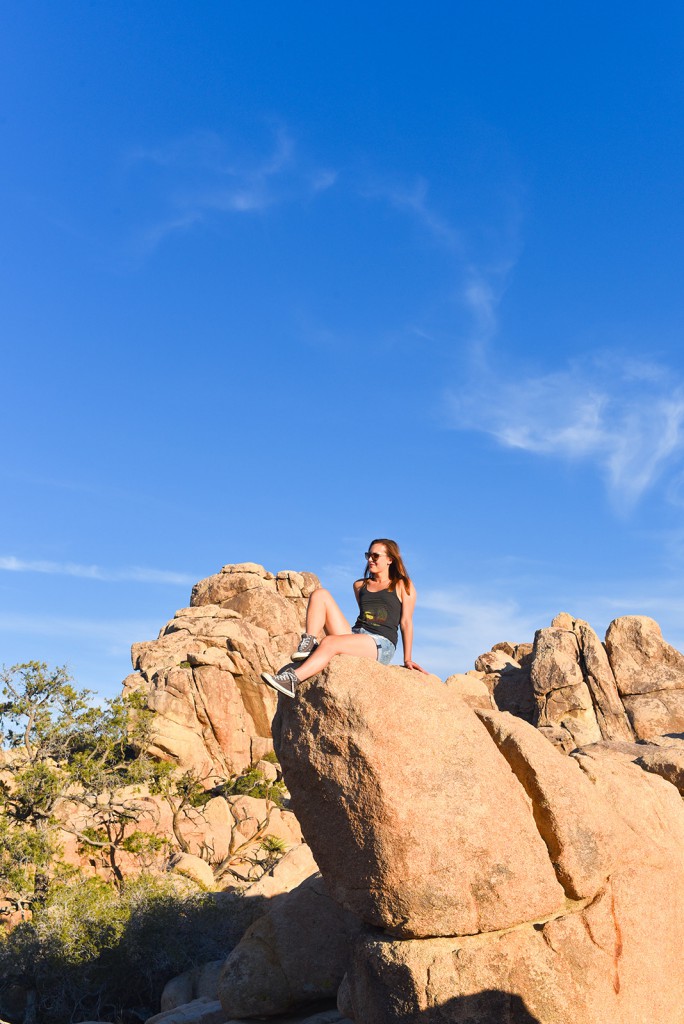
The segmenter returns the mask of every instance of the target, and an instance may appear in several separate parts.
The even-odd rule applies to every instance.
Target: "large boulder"
[[[523,924],[495,935],[403,941],[370,934],[356,946],[348,978],[348,1011],[359,1024],[504,1024],[683,1024],[681,968],[682,930],[667,907],[667,893],[662,880],[654,890],[648,871],[625,873],[589,904],[581,904],[562,916]],[[642,884],[657,904],[656,913],[649,912],[648,900],[633,899]],[[664,927],[658,915],[665,910]]]
[[[359,1024],[499,1024],[504,1021],[538,1024],[684,1024],[684,980],[680,963],[684,940],[684,807],[675,786],[633,763],[635,743],[603,741],[568,758],[554,749],[534,727],[509,714],[467,706],[458,696],[458,685],[360,659],[335,658],[324,673],[298,687],[294,700],[281,700],[274,726],[275,744],[296,811],[332,896],[365,921],[338,997],[340,1010]]]
[[[604,751],[579,752],[574,759],[561,756],[525,723],[510,721],[510,716],[481,712],[496,742],[534,801],[538,823],[564,876],[585,877],[584,891],[599,890],[581,899],[568,899],[558,912],[541,916],[532,915],[515,927],[466,936],[401,940],[369,930],[359,939],[340,993],[340,1008],[359,1024],[497,1024],[506,1021],[527,1024],[684,1024],[684,976],[681,970],[681,952],[684,947],[684,809],[675,788],[660,778],[647,774],[621,756],[604,756]]]
[[[212,1000],[203,997],[161,1012],[147,1019],[146,1024],[226,1024],[226,1016],[218,1000]]]
[[[224,960],[215,960],[187,971],[167,982],[162,993],[160,1007],[161,1012],[171,1010],[200,998],[210,1001],[218,1001],[218,984]]]
[[[274,575],[255,563],[225,566],[219,573],[199,582],[193,589],[190,607],[181,610],[164,626],[156,640],[132,645],[132,661],[135,672],[124,681],[125,692],[141,691],[154,714],[150,752],[210,780],[242,771],[272,749],[270,726],[277,700],[273,691],[259,683],[260,671],[278,669],[288,657],[304,627],[307,598],[317,585],[317,579],[309,573],[283,572]]]
[[[536,631],[532,658],[531,675],[538,711],[536,724],[543,727],[559,727],[569,733],[575,745],[584,745],[599,741],[602,737],[593,706],[592,697],[580,663],[580,653],[577,638],[572,630],[555,626]]]
[[[508,713],[477,711],[478,715],[531,801],[536,826],[545,843],[558,877],[568,897],[577,900],[595,896],[618,861],[626,840],[611,807],[585,775],[576,761],[565,757],[550,745],[539,732]]]
[[[578,746],[601,741],[630,742],[634,737],[605,648],[589,624],[566,613],[560,613],[552,620],[551,627],[537,631],[534,645],[499,643],[476,660],[475,664],[489,688],[496,706],[538,726],[544,735],[566,753]]]
[[[590,692],[599,729],[604,740],[623,742],[632,741],[633,734],[619,694],[615,678],[604,646],[588,623],[582,620],[573,620],[572,629],[577,639],[583,671]]]
[[[250,927],[226,961],[218,985],[218,994],[227,1017],[272,1016],[327,997],[334,998],[349,964],[349,951],[360,931],[360,922],[351,914],[342,910],[328,895],[322,878],[318,873],[278,900],[277,904]]]
[[[684,734],[684,655],[665,642],[658,623],[646,616],[625,616],[611,621],[606,634],[606,649],[622,700],[637,738],[649,740],[664,734]]]
[[[551,914],[562,908],[565,896],[536,825],[529,798],[472,709],[459,698],[458,687],[447,686],[435,677],[350,657],[336,657],[324,672],[300,685],[294,700],[282,700],[273,726],[275,744],[298,819],[332,896],[363,920],[400,936],[467,934],[509,927],[529,918]]]
[[[684,796],[684,742],[679,745],[661,746],[648,745],[649,749],[640,754],[635,762],[643,769],[658,775],[670,782],[676,787],[682,796]]]

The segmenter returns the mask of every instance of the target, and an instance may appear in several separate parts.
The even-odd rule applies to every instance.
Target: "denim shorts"
[[[352,632],[356,634],[365,634],[371,636],[377,646],[377,660],[384,665],[389,665],[394,655],[396,648],[386,637],[373,633],[361,627],[353,627]]]

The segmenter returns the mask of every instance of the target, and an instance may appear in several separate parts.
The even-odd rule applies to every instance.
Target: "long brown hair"
[[[402,581],[408,594],[411,589],[411,581],[404,564],[398,545],[395,541],[385,538],[376,538],[370,542],[368,549],[369,551],[374,544],[380,544],[384,546],[388,557],[392,560],[389,567],[390,584],[388,589],[395,590],[397,582]],[[370,570],[367,562],[363,578],[367,580],[370,576]]]

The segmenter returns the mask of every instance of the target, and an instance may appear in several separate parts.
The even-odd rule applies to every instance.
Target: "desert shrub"
[[[169,879],[140,874],[120,890],[96,877],[52,885],[47,903],[30,922],[22,922],[0,941],[0,988],[20,985],[36,993],[38,1019],[45,1024],[61,1024],[78,1019],[144,1020],[158,1009],[162,987],[170,978],[198,964],[227,955],[243,931],[237,917],[208,894],[181,897]]]
[[[241,774],[235,776],[212,791],[213,795],[231,796],[236,795],[247,795],[252,797],[269,799],[279,807],[283,807],[286,791],[283,781],[271,782],[265,778],[262,772],[255,767],[251,767]]]
[[[271,750],[266,752],[261,758],[261,760],[268,762],[277,766],[279,766],[279,761],[275,751]]]

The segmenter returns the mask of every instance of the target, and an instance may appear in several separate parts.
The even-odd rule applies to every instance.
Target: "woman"
[[[293,697],[298,683],[323,670],[337,653],[366,658],[389,664],[394,654],[400,628],[403,642],[404,667],[425,672],[412,658],[413,625],[412,620],[417,594],[407,573],[397,544],[390,539],[374,539],[365,555],[367,563],[363,578],[354,582],[354,591],[359,607],[359,615],[354,626],[350,625],[327,589],[319,588],[311,594],[307,609],[306,630],[291,661],[299,664],[296,669],[290,666],[275,674],[261,673],[263,681],[285,695]],[[319,643],[318,637],[324,629],[325,634]]]

